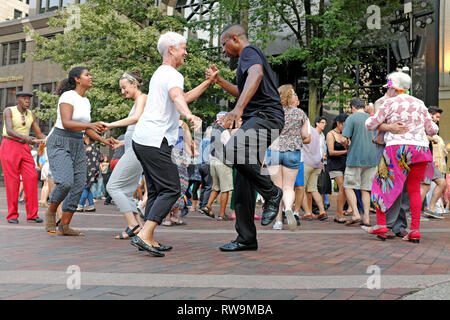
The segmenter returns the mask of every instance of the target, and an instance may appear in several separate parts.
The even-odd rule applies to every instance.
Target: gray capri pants
[[[85,150],[83,138],[83,132],[77,132],[54,128],[52,133],[49,137],[47,143],[47,151],[50,169],[52,173],[55,185],[50,197],[50,203],[59,203],[65,200],[61,209],[65,212],[75,212],[77,207],[86,183],[86,175],[87,175]]]
[[[128,147],[114,168],[111,175],[106,188],[109,194],[112,198],[119,209],[121,213],[132,212],[137,212],[136,206],[134,201],[133,196],[139,184],[139,181],[143,171],[141,164],[137,158],[133,149]]]

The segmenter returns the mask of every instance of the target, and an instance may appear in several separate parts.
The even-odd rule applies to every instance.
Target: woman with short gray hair
[[[198,98],[214,80],[218,73],[190,91],[184,94],[184,77],[176,69],[184,64],[184,59],[187,55],[186,41],[179,35],[169,32],[162,35],[158,42],[158,50],[163,57],[163,62],[154,73],[150,81],[148,97],[144,111],[137,124],[132,140],[132,145],[138,159],[143,167],[148,191],[148,199],[145,211],[145,225],[139,233],[129,242],[140,250],[144,250],[155,256],[164,256],[163,251],[171,250],[172,246],[165,246],[154,240],[154,233],[156,226],[160,224],[180,196],[180,180],[177,165],[172,162],[171,154],[173,146],[177,143],[179,120],[181,115],[188,120],[195,130],[201,129],[201,119],[193,115],[187,104]]]

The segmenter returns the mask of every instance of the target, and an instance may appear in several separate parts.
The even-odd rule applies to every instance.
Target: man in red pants
[[[6,108],[4,112],[4,116],[3,137],[0,149],[0,157],[3,170],[7,197],[8,210],[7,221],[14,224],[18,224],[18,203],[20,180],[20,176],[22,176],[23,185],[26,201],[27,221],[39,223],[44,221],[38,217],[38,191],[37,185],[38,181],[37,172],[29,144],[36,144],[41,141],[29,135],[31,127],[38,138],[43,139],[47,138],[42,133],[35,116],[29,109],[31,102],[32,93],[24,92],[17,92],[16,96],[17,102],[17,106]]]

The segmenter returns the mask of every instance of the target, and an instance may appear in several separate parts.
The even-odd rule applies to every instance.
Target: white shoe
[[[283,226],[283,225],[281,221],[276,221],[273,226],[273,230],[282,230]]]
[[[137,201],[136,206],[136,210],[137,208],[138,213],[143,220],[145,218],[145,214],[143,209],[141,205],[142,204],[142,200],[138,200],[140,201]]]
[[[287,209],[286,211],[285,209],[285,214],[287,221],[289,230],[292,231],[294,231],[295,230],[297,226],[297,222],[293,214],[293,212],[291,209]]]

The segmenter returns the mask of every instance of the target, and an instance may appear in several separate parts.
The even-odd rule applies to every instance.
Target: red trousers
[[[3,171],[7,197],[8,211],[7,220],[18,218],[18,202],[20,183],[20,176],[22,176],[23,187],[25,195],[25,199],[27,216],[27,220],[34,219],[38,216],[38,178],[34,160],[31,154],[31,149],[28,144],[23,144],[3,138],[0,150],[0,157]]]
[[[407,191],[409,195],[410,200],[411,218],[411,230],[415,230],[419,231],[420,227],[420,219],[422,204],[420,189],[421,182],[423,179],[428,162],[419,162],[421,163],[410,164],[410,171],[408,174],[407,179],[405,183],[407,183]],[[377,225],[386,226],[386,213],[382,212],[378,208],[376,209],[377,215]]]

